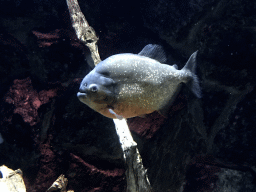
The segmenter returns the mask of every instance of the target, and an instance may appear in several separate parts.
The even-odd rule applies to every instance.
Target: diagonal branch
[[[118,119],[113,119],[118,137],[119,137],[119,141],[121,145],[125,162],[128,166],[126,171],[127,187],[127,192],[152,192],[151,188],[150,183],[148,179],[146,170],[143,166],[141,157],[139,152],[137,148],[137,144],[133,139],[130,131],[126,121],[125,119],[120,120]]]
[[[101,60],[98,52],[98,48],[97,44],[98,38],[96,35],[96,33],[92,27],[90,26],[89,25],[82,12],[77,1],[78,0],[67,0],[67,3],[69,11],[72,24],[73,27],[79,40],[85,44],[89,49],[90,51],[91,57],[94,63],[94,65],[97,65]]]
[[[123,151],[123,155],[125,162],[127,165],[126,175],[127,183],[127,192],[151,192],[152,190],[147,175],[145,168],[143,166],[141,157],[137,148],[137,143],[133,139],[131,133],[127,124],[126,119],[119,120],[117,119],[113,119],[121,147]],[[98,40],[98,38],[93,28],[89,26],[89,25],[80,9],[79,5],[77,0],[66,0],[72,22],[73,27],[79,40],[83,42],[89,49],[94,65],[97,65],[101,60],[98,52],[98,48],[96,44]]]

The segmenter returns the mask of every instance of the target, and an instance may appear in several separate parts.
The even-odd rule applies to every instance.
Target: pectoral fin
[[[115,115],[117,119],[122,120],[124,118],[122,116],[117,114],[111,109],[109,109],[109,112],[114,115]]]

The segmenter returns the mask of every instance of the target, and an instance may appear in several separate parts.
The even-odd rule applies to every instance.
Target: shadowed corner
[[[213,165],[209,165],[214,163],[214,158],[211,156],[197,156],[189,163],[186,174],[186,183],[183,192],[203,192],[208,191],[206,192],[211,192],[215,191],[217,187],[216,182],[217,182],[219,178],[217,173],[221,172],[221,168]]]

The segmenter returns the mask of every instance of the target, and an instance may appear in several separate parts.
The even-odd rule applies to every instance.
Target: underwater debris
[[[0,180],[0,186],[1,192],[26,192],[26,188],[22,177],[22,171],[19,169],[15,170],[15,171],[11,169],[4,165],[3,164],[0,168],[1,177]]]

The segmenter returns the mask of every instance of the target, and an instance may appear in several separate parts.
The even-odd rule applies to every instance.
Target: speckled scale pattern
[[[80,91],[86,92],[82,95],[78,93],[78,99],[96,111],[110,118],[116,118],[113,112],[125,118],[133,117],[151,113],[156,110],[160,110],[172,100],[182,82],[186,83],[193,78],[192,72],[188,70],[178,70],[174,67],[166,64],[162,64],[154,59],[139,55],[125,53],[127,54],[119,54],[111,56],[97,65],[83,80],[80,87]],[[91,93],[84,85],[88,85],[93,84],[97,85],[99,89],[97,93]],[[110,94],[115,99],[108,99]],[[103,98],[100,103],[97,98]],[[108,109],[113,109],[111,114]],[[104,82],[108,80],[108,84]]]
[[[106,68],[106,70],[110,72],[110,77],[118,84],[116,89],[117,93],[117,103],[123,103],[121,109],[119,104],[120,111],[118,108],[114,110],[119,112],[121,116],[124,112],[130,108],[127,106],[131,106],[135,105],[141,108],[140,115],[157,110],[163,106],[170,99],[180,83],[184,81],[182,72],[169,65],[162,64],[155,60],[145,57],[133,54],[121,54],[112,56],[105,61],[105,63],[102,63],[102,67],[98,71],[99,73]]]

